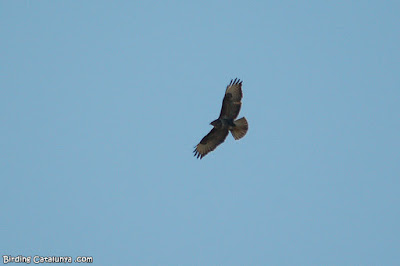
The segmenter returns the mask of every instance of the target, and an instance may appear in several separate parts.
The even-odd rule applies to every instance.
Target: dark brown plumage
[[[194,152],[194,156],[201,159],[207,154],[215,149],[219,145],[224,142],[230,130],[233,137],[237,140],[245,136],[248,129],[248,125],[247,120],[243,117],[235,121],[241,109],[242,89],[242,81],[239,79],[235,79],[230,82],[226,89],[219,118],[210,123],[214,127],[200,142],[195,148]]]

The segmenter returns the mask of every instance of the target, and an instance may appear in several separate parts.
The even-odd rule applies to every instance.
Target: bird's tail
[[[235,127],[233,127],[230,131],[235,140],[237,140],[245,136],[248,130],[248,125],[247,121],[245,117],[243,117],[239,119],[235,121],[234,120]]]

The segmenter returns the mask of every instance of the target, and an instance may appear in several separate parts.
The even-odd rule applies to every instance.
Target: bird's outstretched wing
[[[238,115],[240,111],[241,107],[241,100],[243,95],[242,92],[242,81],[239,80],[241,79],[234,79],[236,80],[231,80],[230,84],[227,87],[223,101],[222,106],[221,112],[219,118],[226,119],[235,119]]]
[[[194,156],[201,159],[208,153],[212,151],[219,145],[224,142],[228,134],[229,130],[227,128],[221,127],[223,128],[213,128],[200,142],[195,148],[194,152]]]

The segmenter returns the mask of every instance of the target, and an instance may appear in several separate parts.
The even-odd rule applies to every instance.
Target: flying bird
[[[230,82],[226,89],[222,104],[222,108],[218,119],[211,122],[210,125],[214,126],[212,130],[205,136],[195,148],[194,152],[194,156],[201,159],[210,152],[214,150],[217,146],[224,142],[230,131],[235,140],[238,140],[245,136],[248,130],[248,124],[245,116],[235,121],[241,109],[242,89],[242,81],[236,78]]]

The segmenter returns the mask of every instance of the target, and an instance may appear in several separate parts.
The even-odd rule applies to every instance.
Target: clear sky
[[[47,256],[93,256],[96,265],[400,265],[400,1],[21,1],[0,1],[1,64],[0,73],[0,168],[1,184],[0,255]],[[241,141],[234,141],[230,134],[225,142],[201,161],[193,157],[193,148],[212,127],[208,124],[219,115],[224,91],[231,78],[242,78],[244,95],[241,115],[249,121],[249,132]]]

